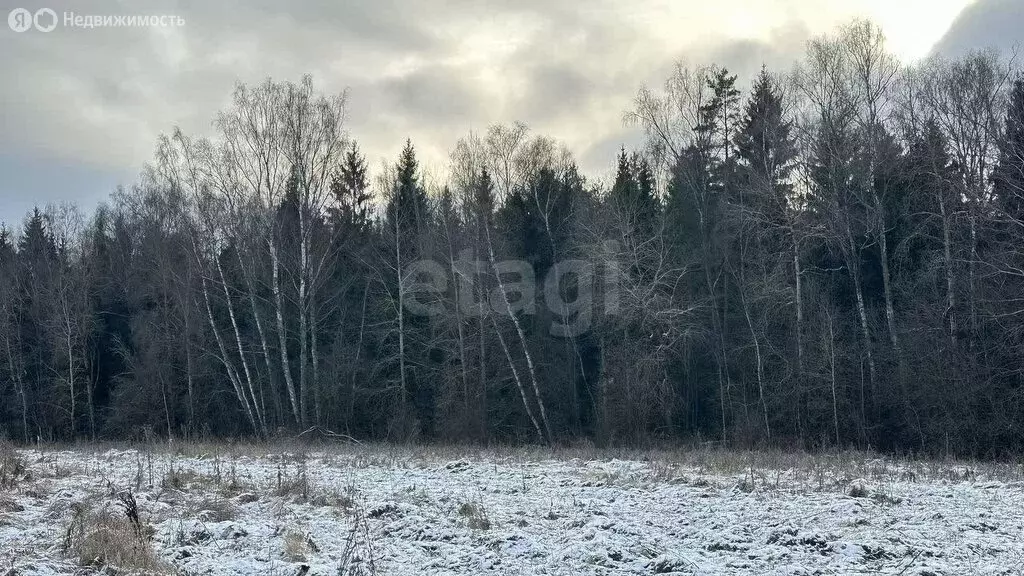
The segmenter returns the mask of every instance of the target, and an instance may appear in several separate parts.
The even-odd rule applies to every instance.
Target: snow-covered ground
[[[574,452],[401,449],[378,446],[296,447],[205,447],[142,449],[22,450],[29,476],[0,491],[0,575],[83,573],[74,542],[92,530],[89,517],[123,518],[126,490],[137,500],[143,536],[167,574],[566,574],[788,574],[871,574],[916,575],[1024,574],[1024,472],[1020,465],[977,466],[945,463],[898,462],[857,454],[826,456],[748,454],[698,451],[613,457],[597,453]],[[130,566],[109,573],[131,573]]]

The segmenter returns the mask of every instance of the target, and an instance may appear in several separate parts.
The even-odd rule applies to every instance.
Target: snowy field
[[[867,574],[922,575],[1024,574],[1024,471],[1020,464],[984,465],[895,461],[859,454],[824,456],[725,452],[710,450],[623,454],[580,451],[433,449],[352,445],[339,447],[189,445],[135,449],[101,447],[70,450],[7,450],[0,473],[0,575],[111,573],[212,574],[417,574],[759,574]]]

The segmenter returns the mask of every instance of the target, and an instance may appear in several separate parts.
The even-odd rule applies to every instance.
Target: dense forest
[[[240,85],[208,138],[175,131],[157,141],[155,157],[134,186],[119,190],[90,216],[67,204],[34,210],[16,229],[0,229],[0,435],[23,442],[108,438],[270,437],[307,431],[395,441],[564,442],[586,438],[601,446],[660,441],[712,441],[741,446],[847,447],[989,456],[1020,452],[1024,443],[1024,82],[1010,58],[990,51],[905,66],[887,52],[878,27],[856,21],[811,43],[795,67],[741,80],[719,66],[677,67],[661,88],[641,88],[625,118],[647,134],[644,148],[620,151],[614,182],[586,179],[564,146],[519,124],[497,125],[455,143],[446,175],[424,174],[408,141],[394,162],[372,172],[346,127],[346,94],[319,94],[310,80]]]

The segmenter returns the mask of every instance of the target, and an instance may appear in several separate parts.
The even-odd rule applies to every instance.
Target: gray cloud
[[[366,87],[381,94],[381,99],[374,107],[382,111],[392,110],[400,113],[405,120],[412,121],[430,117],[433,121],[443,124],[479,117],[487,111],[486,95],[472,79],[466,77],[464,70],[449,66],[428,65],[405,74],[386,79]]]
[[[953,57],[978,48],[996,48],[1008,54],[1023,47],[1024,37],[1024,7],[1019,0],[977,0],[975,3],[965,8],[944,36],[936,45],[932,51]]]
[[[712,47],[700,60],[713,62],[726,67],[741,78],[753,79],[764,65],[772,70],[782,72],[788,71],[803,53],[807,43],[815,34],[800,22],[790,22],[786,26],[771,31],[767,40],[740,40]]]
[[[646,0],[634,4],[596,0],[585,5],[569,0],[348,0],[313,0],[291,4],[273,0],[164,0],[143,4],[121,0],[38,0],[59,12],[72,11],[81,15],[174,14],[186,19],[181,28],[57,29],[48,34],[12,32],[0,23],[0,105],[4,112],[0,150],[0,220],[18,221],[30,205],[66,198],[90,207],[120,183],[130,183],[151,154],[157,136],[177,125],[190,132],[209,132],[214,114],[228,103],[234,83],[297,79],[307,72],[324,91],[350,90],[350,128],[373,164],[395,157],[407,136],[413,139],[426,166],[440,172],[456,139],[470,130],[481,131],[492,122],[526,121],[535,131],[563,140],[577,155],[585,172],[601,175],[612,167],[619,145],[636,146],[640,133],[620,121],[640,85],[659,86],[677,57],[693,63],[717,62],[745,76],[754,75],[762,63],[785,70],[802,50],[805,39],[829,21],[822,14],[841,13],[814,0],[779,0],[786,10],[773,11],[738,0],[722,0],[720,8]],[[764,24],[757,39],[727,33],[730,10],[761,11],[776,19]],[[2,15],[29,0],[0,0]]]

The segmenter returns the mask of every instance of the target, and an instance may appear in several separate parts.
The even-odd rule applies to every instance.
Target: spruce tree
[[[398,285],[388,289],[392,294],[400,296],[394,307],[398,317],[398,336],[401,340],[399,355],[399,376],[404,384],[401,397],[408,404],[400,407],[401,436],[408,438],[417,433],[429,438],[434,436],[436,400],[433,379],[426,373],[432,363],[429,357],[429,319],[424,315],[410,313],[406,308],[409,302],[403,292],[418,279],[408,276],[410,267],[420,258],[429,257],[429,249],[423,242],[428,238],[430,217],[427,194],[420,182],[415,151],[411,141],[407,140],[397,163],[385,211],[385,233],[388,245],[385,253],[396,273],[394,280]]]
[[[792,201],[792,186],[789,181],[795,167],[796,147],[792,122],[784,117],[781,92],[765,68],[763,67],[744,112],[735,141],[738,156],[742,165],[741,172],[742,185],[754,196],[748,200],[773,223],[780,224],[784,219],[783,213]]]
[[[52,300],[53,272],[57,257],[57,249],[48,228],[45,216],[36,207],[23,225],[23,233],[18,245],[22,310],[19,329],[22,347],[23,369],[26,386],[26,393],[31,419],[34,405],[55,400],[51,397],[53,381],[50,361],[53,357],[54,340],[45,328],[49,323],[54,304]],[[48,410],[37,415],[34,424],[37,430],[48,427],[52,411]]]
[[[612,203],[613,207],[619,210],[625,210],[632,206],[636,193],[636,182],[633,172],[633,167],[624,147],[620,149],[620,153],[617,158],[617,167],[615,180],[609,192],[609,198]]]
[[[336,205],[335,212],[335,226],[346,228],[355,233],[364,233],[370,224],[370,206],[371,196],[369,192],[368,170],[365,158],[359,151],[357,144],[354,141],[347,151],[342,164],[331,184],[331,190],[334,196]]]
[[[429,215],[426,191],[419,182],[417,158],[411,140],[408,140],[399,157],[392,191],[386,207],[386,217],[389,230],[398,230],[400,243],[414,247],[417,234],[426,230]]]
[[[1004,133],[999,143],[999,160],[992,177],[995,195],[1001,207],[1009,217],[1024,222],[1024,78],[1018,78],[1014,83],[1010,95],[1010,100],[1004,127]]]

